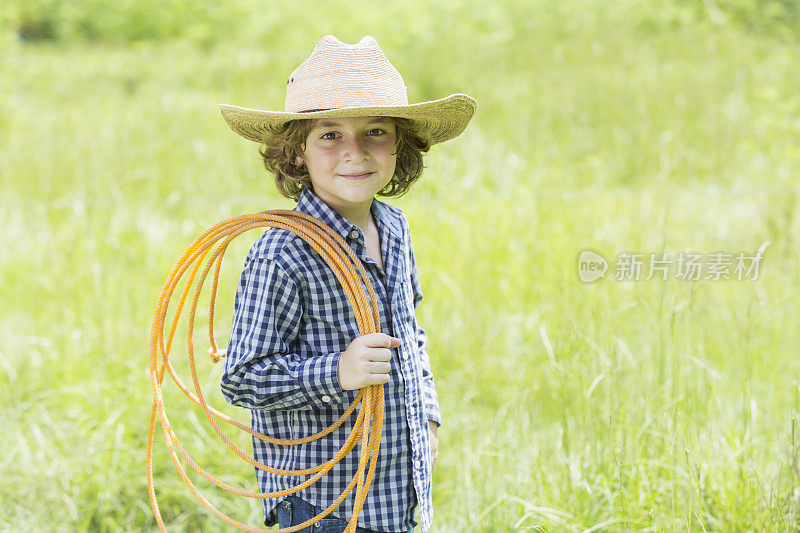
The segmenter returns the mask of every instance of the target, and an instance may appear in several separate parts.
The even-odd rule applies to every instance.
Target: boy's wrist
[[[332,352],[332,353],[306,358],[303,362],[303,367],[300,372],[303,380],[303,386],[309,403],[320,408],[325,408],[341,402],[343,393],[338,376],[338,364],[342,352]]]

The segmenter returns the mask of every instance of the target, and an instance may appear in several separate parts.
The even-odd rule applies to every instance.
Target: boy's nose
[[[345,142],[344,147],[344,157],[345,161],[359,161],[365,159],[368,155],[368,153],[364,141],[357,137],[355,137]]]

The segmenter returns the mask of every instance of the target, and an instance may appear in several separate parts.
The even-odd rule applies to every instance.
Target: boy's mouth
[[[360,174],[341,174],[341,176],[347,179],[356,180],[364,179],[372,175],[373,171],[368,173]]]

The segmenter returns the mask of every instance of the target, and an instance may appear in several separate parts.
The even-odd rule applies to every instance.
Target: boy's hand
[[[438,454],[438,424],[432,420],[428,420],[429,435],[430,439],[431,453],[431,466],[434,467]]]
[[[342,390],[350,390],[359,389],[371,385],[381,385],[387,383],[389,379],[391,353],[390,348],[399,347],[401,340],[383,333],[373,333],[355,338],[341,355],[338,364],[338,379]]]

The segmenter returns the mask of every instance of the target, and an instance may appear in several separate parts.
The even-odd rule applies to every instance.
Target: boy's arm
[[[424,407],[428,419],[433,421],[439,426],[441,426],[441,417],[436,389],[430,361],[426,348],[428,338],[426,333],[417,321],[415,315],[414,320],[418,349],[423,371],[423,379]],[[414,307],[417,308],[422,299],[423,295],[420,282],[418,276],[413,248],[409,243],[411,262],[411,279],[414,298]]]
[[[235,301],[231,333],[225,359],[225,370],[221,379],[221,389],[227,401],[231,404],[251,409],[278,410],[310,410],[328,407],[343,400],[344,392],[340,386],[337,375],[340,352],[304,357],[290,351],[290,346],[299,333],[303,310],[297,284],[282,265],[279,258],[272,259],[248,257],[239,281]]]

